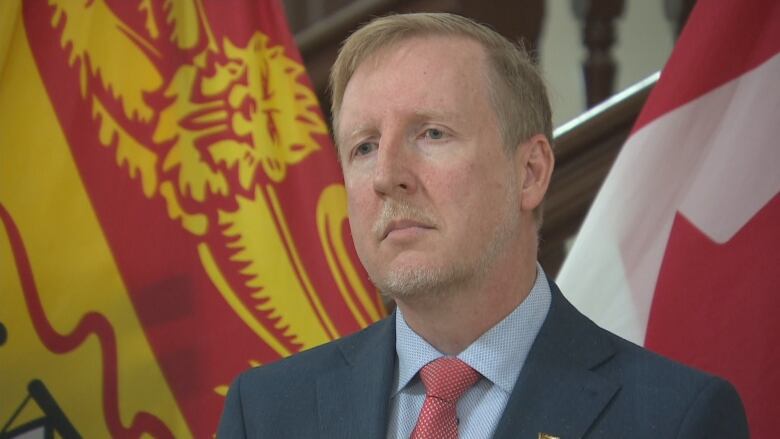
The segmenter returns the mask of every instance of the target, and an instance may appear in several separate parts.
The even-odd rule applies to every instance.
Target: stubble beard
[[[433,266],[403,266],[392,269],[380,276],[369,274],[372,281],[383,296],[400,300],[429,296],[445,296],[469,284],[478,284],[483,278],[498,257],[519,232],[519,223],[520,219],[517,193],[514,182],[510,182],[503,207],[502,216],[490,240],[476,252],[464,255],[447,265]],[[414,212],[415,208],[405,205],[401,209],[407,214],[424,213]]]

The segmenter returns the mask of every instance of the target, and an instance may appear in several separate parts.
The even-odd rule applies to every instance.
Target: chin
[[[468,278],[466,271],[461,267],[434,267],[418,265],[411,265],[393,269],[376,276],[372,275],[371,279],[383,296],[399,299],[410,298],[422,296],[445,294],[452,286]]]

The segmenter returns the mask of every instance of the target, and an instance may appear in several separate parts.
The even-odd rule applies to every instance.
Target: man
[[[525,53],[496,33],[467,19],[449,14],[413,14],[382,17],[357,30],[345,43],[332,70],[334,131],[348,195],[350,225],[359,257],[379,290],[397,301],[397,313],[359,333],[241,375],[231,387],[219,431],[219,437],[278,437],[373,438],[442,437],[571,438],[748,437],[745,417],[738,395],[727,382],[658,357],[601,329],[577,312],[565,299],[536,262],[539,210],[553,170],[550,111],[543,82]]]

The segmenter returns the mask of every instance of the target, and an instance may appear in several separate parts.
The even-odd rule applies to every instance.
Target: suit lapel
[[[318,411],[321,437],[358,438],[385,437],[388,420],[388,408],[396,358],[394,320],[393,315],[375,325],[372,329],[339,342],[345,362],[342,366],[323,376],[317,381]]]
[[[601,330],[568,303],[555,285],[551,281],[552,299],[550,310],[525,363],[495,434],[494,438],[537,438],[540,432],[566,439],[582,437],[620,387],[618,383],[605,379],[591,370],[614,355],[614,349]]]

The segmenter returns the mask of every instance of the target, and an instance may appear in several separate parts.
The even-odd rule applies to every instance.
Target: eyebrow
[[[415,111],[414,113],[413,120],[419,121],[432,120],[453,120],[457,121],[461,119],[457,112],[442,111],[434,109],[430,111]]]
[[[463,118],[459,113],[450,111],[442,111],[435,109],[422,111],[414,111],[410,113],[409,120],[413,123],[419,123],[431,120],[435,120],[454,121],[458,123],[463,122]],[[343,136],[339,135],[338,131],[334,130],[334,139],[338,149],[340,144],[347,140],[371,134],[376,131],[373,124],[369,123],[365,123],[360,125]]]
[[[334,130],[334,140],[336,144],[337,150],[340,150],[340,145],[347,139],[352,139],[356,137],[360,137],[366,133],[366,134],[374,130],[366,124],[362,125],[343,136],[341,136],[337,130]]]

